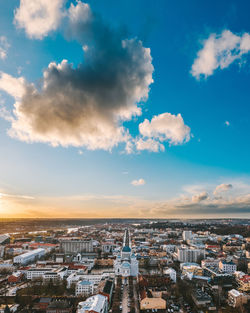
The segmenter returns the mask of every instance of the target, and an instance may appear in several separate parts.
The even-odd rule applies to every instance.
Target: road
[[[140,313],[139,304],[138,298],[138,294],[136,288],[136,281],[134,278],[133,283],[133,289],[134,295],[135,307],[135,311],[136,313]]]
[[[122,297],[122,313],[128,313],[128,286],[126,285],[124,285]]]

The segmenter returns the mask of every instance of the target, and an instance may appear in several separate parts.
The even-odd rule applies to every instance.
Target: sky
[[[146,218],[189,218],[250,217],[250,103],[250,37],[249,2],[241,0],[210,1],[126,0],[80,1],[52,0],[1,0],[0,5],[0,217],[19,217],[40,218],[45,217],[100,218],[125,217]]]

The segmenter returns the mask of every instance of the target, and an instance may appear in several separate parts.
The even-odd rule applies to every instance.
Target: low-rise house
[[[40,310],[46,310],[48,306],[51,301],[51,298],[49,297],[42,297],[41,299],[40,297],[38,304],[35,306]]]
[[[143,310],[162,310],[166,309],[166,302],[164,299],[157,297],[153,297],[152,293],[150,291],[146,291],[145,289],[140,291],[140,309]]]
[[[200,289],[196,289],[192,294],[192,298],[195,304],[198,308],[205,307],[210,308],[208,307],[214,308],[212,301],[212,297],[207,293]]]
[[[112,253],[113,253],[113,252],[116,248],[117,247],[114,243],[110,242],[105,242],[103,243],[102,244],[102,252],[105,253],[109,253],[107,254]]]
[[[71,263],[69,264],[68,265],[68,275],[69,275],[78,271],[84,272],[87,273],[88,269],[85,265]]]
[[[73,308],[72,306],[67,300],[63,299],[55,299],[51,301],[46,310],[46,313],[71,313],[73,312]]]
[[[242,244],[240,243],[228,243],[224,245],[223,246],[223,251],[227,252],[232,251],[242,250]]]
[[[207,267],[215,267],[219,268],[219,264],[220,260],[218,259],[210,258],[208,258],[201,261],[201,266],[202,268]]]
[[[114,263],[114,259],[108,258],[104,259],[104,258],[100,259],[96,259],[95,261],[95,265],[99,267],[113,267]]]
[[[203,269],[196,263],[182,263],[180,266],[180,267],[182,271],[182,276],[189,278],[187,279],[191,279],[195,276],[202,276],[203,274]]]
[[[165,275],[169,276],[171,280],[175,283],[176,283],[176,271],[172,268],[165,268],[163,271],[164,275]]]
[[[210,244],[206,244],[205,247],[205,249],[213,251],[220,251],[221,250],[220,245]]]
[[[228,304],[233,307],[235,308],[240,306],[248,302],[248,296],[245,294],[235,289],[233,289],[228,292]]]
[[[17,304],[12,304],[8,305],[0,305],[0,313],[5,313],[6,311],[6,307],[10,308],[9,309],[9,312],[13,313],[11,312],[17,312],[19,305]]]
[[[20,282],[23,276],[22,272],[18,271],[19,272],[14,272],[13,274],[8,277],[8,282],[11,283],[15,284],[16,283]]]
[[[243,291],[250,291],[250,275],[244,275],[244,276],[238,279],[238,282],[240,286],[239,287],[240,290]]]

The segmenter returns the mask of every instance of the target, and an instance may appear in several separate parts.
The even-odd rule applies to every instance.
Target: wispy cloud
[[[9,198],[22,199],[29,200],[33,200],[36,199],[32,196],[24,195],[13,194],[9,194],[1,192],[0,193],[0,198]]]
[[[0,59],[4,60],[5,58],[6,60],[8,50],[10,47],[10,45],[6,37],[4,36],[0,36]]]
[[[208,39],[204,40],[202,49],[198,52],[197,57],[194,61],[192,66],[191,73],[196,79],[200,79],[202,77],[207,77],[212,75],[216,69],[224,69],[237,60],[240,62],[242,58],[245,54],[249,53],[250,49],[250,33],[244,33],[240,35],[233,34],[230,30],[225,30],[219,34],[213,33],[209,35]]]

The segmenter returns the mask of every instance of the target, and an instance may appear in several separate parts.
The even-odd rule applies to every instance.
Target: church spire
[[[131,246],[130,241],[130,237],[128,229],[125,230],[125,231],[123,243],[123,247],[129,247],[130,249],[130,244]]]

